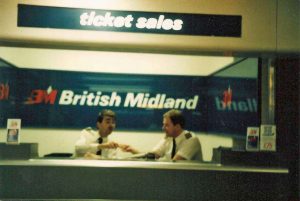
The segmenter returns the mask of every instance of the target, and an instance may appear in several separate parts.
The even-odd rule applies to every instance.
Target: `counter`
[[[66,160],[58,159],[31,159],[27,160],[5,160],[0,162],[0,199],[7,199],[83,199],[141,200],[195,200],[199,201],[204,200],[244,200],[287,200],[288,192],[288,169],[284,168],[233,166],[207,163],[185,162],[145,161],[137,160],[133,161],[123,160],[92,160],[70,159]]]

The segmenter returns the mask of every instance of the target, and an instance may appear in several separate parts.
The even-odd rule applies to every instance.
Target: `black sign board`
[[[202,36],[233,37],[241,37],[241,29],[242,17],[237,15],[221,15],[199,14],[188,14],[176,13],[154,12],[128,11],[108,10],[73,8],[54,7],[18,4],[18,27],[54,28],[59,29],[65,29],[88,30],[101,31],[124,32],[142,33],[163,34],[191,35]]]

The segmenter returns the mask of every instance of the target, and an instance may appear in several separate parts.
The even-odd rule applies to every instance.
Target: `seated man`
[[[75,148],[76,156],[80,157],[84,157],[89,159],[112,158],[114,158],[116,154],[116,149],[118,146],[118,144],[114,142],[110,142],[107,137],[112,133],[116,126],[116,116],[114,112],[110,110],[104,110],[99,113],[97,120],[96,126],[98,130],[97,132],[89,128],[84,129],[81,133],[80,137],[75,144]]]
[[[163,115],[163,126],[162,128],[166,134],[164,138],[160,140],[160,141],[154,148],[150,153],[153,153],[155,156],[155,158],[161,158],[169,160],[195,160],[202,161],[202,154],[201,145],[198,137],[194,134],[186,130],[184,130],[185,122],[184,116],[182,114],[179,110],[171,110]],[[123,150],[136,154],[140,152],[139,151],[129,146],[123,148]]]

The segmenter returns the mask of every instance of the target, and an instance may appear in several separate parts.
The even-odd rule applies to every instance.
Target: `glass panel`
[[[232,147],[234,138],[245,141],[247,127],[258,126],[258,83],[257,76],[258,62],[257,58],[242,58],[203,56],[132,53],[85,51],[36,49],[24,48],[2,48],[0,57],[9,63],[18,64],[19,68],[10,69],[0,68],[1,99],[0,104],[0,125],[5,133],[7,118],[21,118],[22,122],[21,142],[38,142],[40,156],[55,152],[74,152],[74,146],[83,128],[90,127],[96,131],[96,120],[99,112],[103,109],[111,109],[117,113],[117,126],[111,138],[123,144],[129,144],[143,152],[150,151],[164,134],[162,130],[162,115],[170,109],[177,109],[182,111],[186,119],[186,129],[196,133],[202,143],[203,157],[205,161],[211,161],[213,148],[221,146]],[[54,145],[59,141],[65,142],[59,147]],[[47,145],[42,139],[47,139],[52,146]],[[0,138],[2,142],[6,138]]]

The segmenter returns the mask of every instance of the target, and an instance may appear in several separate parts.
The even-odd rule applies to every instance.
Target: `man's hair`
[[[173,109],[171,110],[170,110],[163,115],[164,118],[169,117],[174,125],[178,124],[182,127],[180,128],[184,128],[185,126],[185,119],[181,111]]]
[[[101,123],[103,121],[104,117],[104,116],[108,116],[113,118],[114,120],[116,119],[116,115],[115,112],[111,111],[113,110],[103,109],[105,110],[102,110],[99,114],[97,118],[97,122]]]

